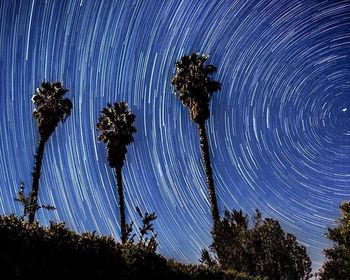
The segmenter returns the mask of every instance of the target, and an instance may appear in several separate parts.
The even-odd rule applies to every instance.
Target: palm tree
[[[97,139],[106,143],[107,149],[107,156],[110,167],[115,168],[116,176],[118,199],[118,205],[120,217],[121,233],[121,238],[123,245],[127,240],[127,229],[125,219],[125,210],[122,180],[122,169],[127,151],[127,145],[133,142],[133,133],[137,132],[133,124],[135,116],[130,110],[126,102],[120,102],[113,105],[109,104],[102,110],[99,117],[99,121],[96,126],[100,134]]]
[[[37,202],[39,186],[39,181],[41,173],[41,168],[44,150],[46,142],[54,131],[60,121],[64,121],[70,114],[73,106],[71,100],[63,97],[69,90],[63,87],[63,82],[57,82],[52,83],[48,82],[43,82],[41,85],[33,95],[32,100],[36,108],[34,109],[33,114],[34,118],[37,120],[38,128],[40,136],[38,145],[35,156],[35,162],[32,183],[32,189],[29,196],[29,200],[27,212],[28,214],[28,222],[33,224],[36,212],[39,207]]]
[[[211,74],[216,71],[216,67],[209,65],[203,66],[209,56],[201,55],[194,53],[188,56],[184,56],[175,64],[176,68],[176,72],[170,83],[175,87],[177,97],[179,98],[183,105],[188,108],[192,121],[198,125],[198,130],[200,141],[201,150],[208,188],[209,196],[211,207],[211,213],[215,229],[219,221],[219,214],[216,195],[210,158],[208,140],[205,125],[205,121],[210,117],[209,104],[210,99],[212,96],[213,92],[220,90],[221,84],[211,78]]]

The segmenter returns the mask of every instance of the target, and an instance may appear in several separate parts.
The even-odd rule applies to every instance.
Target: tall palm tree
[[[63,97],[69,90],[63,87],[63,82],[43,82],[41,85],[33,95],[32,100],[36,108],[34,109],[33,114],[34,118],[37,120],[38,128],[40,136],[38,145],[35,156],[35,161],[32,183],[32,189],[29,196],[29,200],[27,212],[28,214],[28,222],[33,224],[36,212],[39,207],[37,202],[39,186],[39,181],[41,173],[41,168],[44,150],[46,142],[54,131],[60,121],[64,121],[70,114],[73,106],[71,100]]]
[[[213,92],[220,90],[221,86],[220,82],[216,81],[211,78],[211,74],[216,71],[216,67],[212,65],[203,66],[209,56],[193,53],[189,56],[185,55],[175,64],[176,72],[170,83],[175,87],[177,97],[179,98],[183,105],[188,108],[192,121],[198,125],[198,130],[200,141],[201,150],[208,188],[209,197],[211,206],[211,213],[215,230],[220,218],[219,214],[211,164],[209,151],[209,147],[205,125],[205,121],[209,118],[210,114],[209,107],[209,102]]]
[[[135,116],[128,107],[127,103],[123,102],[113,104],[109,104],[102,110],[99,117],[99,121],[96,126],[100,134],[97,139],[106,143],[107,149],[107,155],[110,167],[115,168],[116,176],[118,199],[118,205],[120,217],[121,233],[121,238],[123,245],[127,240],[127,231],[125,219],[125,210],[123,190],[122,179],[122,169],[127,151],[127,145],[133,142],[133,134],[137,131],[133,125],[135,118]]]

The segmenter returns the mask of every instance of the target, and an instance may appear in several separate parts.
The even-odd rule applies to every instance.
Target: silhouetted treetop
[[[213,92],[220,90],[221,86],[220,82],[213,80],[210,75],[216,71],[216,67],[212,65],[204,65],[209,56],[205,55],[200,55],[193,52],[191,55],[182,57],[175,65],[176,69],[176,73],[172,79],[171,84],[176,88],[176,94],[182,103],[189,109],[192,120],[195,122],[205,121],[209,116],[209,102]]]
[[[108,103],[106,107],[102,109],[101,114],[100,112],[99,120],[96,126],[100,134],[98,137],[98,141],[103,141],[107,146],[108,157],[109,165],[113,168],[119,166],[123,166],[123,160],[124,162],[127,150],[126,146],[133,142],[133,135],[136,131],[136,129],[133,125],[135,118],[135,116],[128,107],[127,103],[123,102],[115,103],[112,105]]]
[[[36,108],[33,110],[33,115],[36,119],[38,123],[38,127],[41,138],[48,139],[55,129],[57,125],[60,121],[64,121],[70,114],[73,106],[71,100],[67,98],[64,98],[65,95],[69,90],[63,87],[63,82],[43,82],[33,95],[32,100]]]

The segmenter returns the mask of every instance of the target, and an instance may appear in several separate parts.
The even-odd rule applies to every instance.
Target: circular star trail
[[[135,220],[139,224],[135,205],[148,212],[155,211],[158,217],[155,223],[162,255],[186,262],[197,262],[201,250],[210,244],[210,211],[196,128],[190,119],[187,111],[176,98],[170,84],[175,62],[183,55],[195,52],[210,54],[209,63],[216,65],[218,70],[214,78],[222,82],[222,90],[214,95],[211,102],[211,117],[207,124],[215,181],[220,209],[242,209],[251,215],[256,207],[267,217],[279,219],[285,231],[293,233],[306,248],[316,270],[323,262],[322,249],[330,245],[322,235],[339,215],[338,204],[350,196],[350,3],[346,1],[242,1],[150,1],[83,1],[14,1],[0,1],[0,83],[2,87],[0,102],[0,150],[0,214],[21,213],[21,206],[13,200],[23,179],[29,191],[38,135],[36,125],[31,115],[33,107],[30,97],[43,80],[51,81],[62,80],[74,104],[73,113],[64,124],[60,124],[48,142],[44,157],[39,197],[40,203],[56,205],[57,211],[38,211],[37,217],[44,226],[50,221],[64,221],[71,228],[80,232],[93,230],[119,238],[117,199],[113,172],[108,166],[104,144],[98,143],[95,127],[100,110],[109,102],[126,101],[136,115],[136,129],[135,142],[129,146],[123,173],[125,192],[127,221]]]

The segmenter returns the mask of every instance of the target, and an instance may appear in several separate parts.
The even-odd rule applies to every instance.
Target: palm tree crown
[[[96,126],[100,133],[98,140],[106,143],[107,147],[109,165],[113,168],[121,168],[123,164],[127,150],[126,146],[133,142],[133,133],[137,132],[133,124],[135,119],[135,115],[129,110],[127,103],[123,102],[118,103],[114,103],[114,105],[108,104],[101,112],[99,117],[99,121]]]
[[[72,103],[69,98],[64,98],[64,96],[69,90],[63,87],[63,82],[56,82],[52,83],[48,82],[43,82],[34,94],[32,98],[33,103],[36,107],[33,112],[33,116],[37,119],[40,136],[44,139],[48,139],[55,129],[59,121],[64,121],[71,113],[72,107],[73,107]]]
[[[176,72],[170,83],[176,88],[176,94],[184,105],[188,107],[192,120],[196,123],[202,122],[209,118],[210,113],[209,110],[209,102],[213,92],[220,90],[221,86],[220,82],[216,81],[211,78],[211,74],[216,71],[216,67],[212,65],[203,66],[209,56],[205,55],[200,55],[193,53],[188,56],[184,56],[175,64],[176,68]]]

